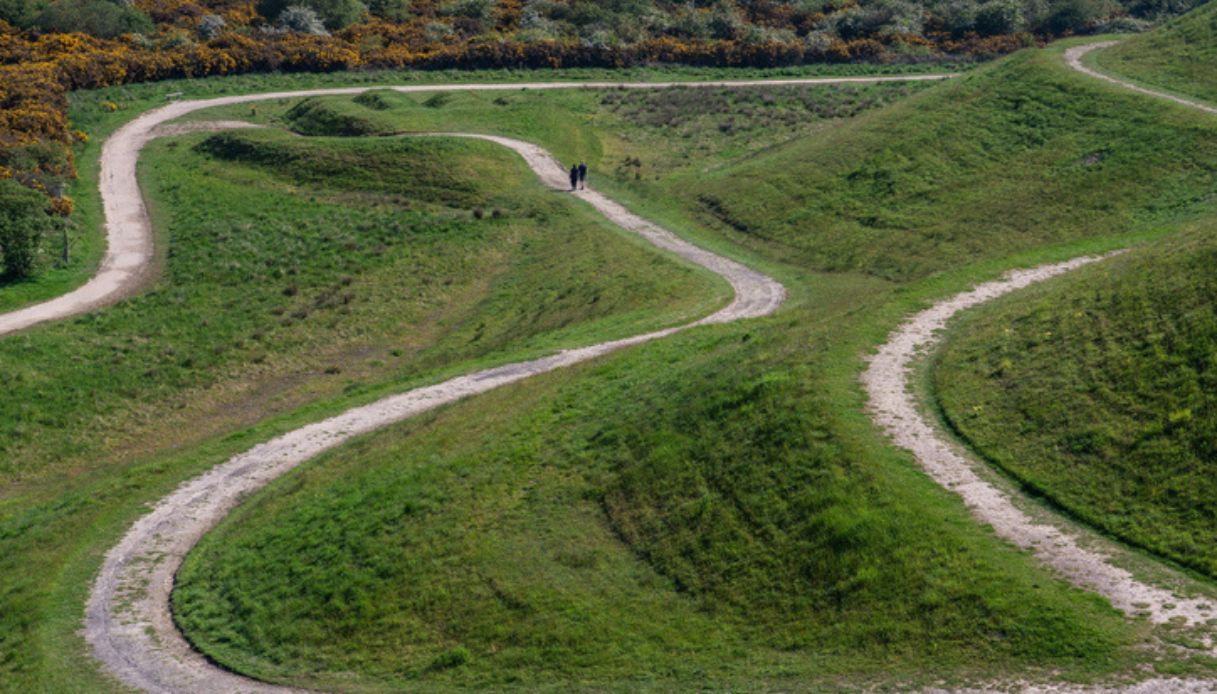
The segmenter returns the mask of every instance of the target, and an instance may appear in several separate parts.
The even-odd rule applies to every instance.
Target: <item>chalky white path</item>
[[[1217,617],[1213,600],[1180,598],[1168,590],[1136,579],[1130,572],[1112,564],[1107,554],[1080,546],[1077,537],[1059,527],[1035,520],[1015,505],[1009,496],[976,473],[984,465],[970,456],[924,416],[910,385],[913,362],[940,341],[941,331],[955,314],[999,297],[1122,252],[1118,251],[1101,256],[1086,256],[1059,263],[1010,272],[1001,280],[986,283],[937,303],[907,319],[870,360],[862,380],[868,395],[868,408],[875,422],[901,447],[910,451],[932,479],[960,496],[977,519],[991,526],[997,535],[1027,550],[1075,585],[1097,592],[1128,615],[1144,615],[1157,625],[1174,620],[1198,625]],[[1055,684],[1038,685],[1020,684],[996,688],[1001,691],[1015,689],[1026,692],[1125,692],[1149,694],[1217,692],[1217,681],[1206,679],[1154,678],[1133,685],[1085,687]],[[1217,108],[1138,85],[1097,72],[1081,63],[1088,52],[1116,44],[1108,41],[1073,47],[1065,51],[1066,64],[1082,73],[1130,90],[1216,115]],[[957,690],[980,693],[989,689]]]
[[[161,124],[199,109],[283,98],[356,94],[373,89],[389,88],[402,92],[547,90],[553,89],[602,88],[659,89],[679,86],[693,88],[812,85],[891,82],[931,81],[952,78],[955,74],[763,80],[721,80],[698,82],[652,82],[630,83],[600,82],[560,82],[422,85],[340,88],[252,94],[201,100],[180,101],[145,113],[115,131],[105,142],[100,162],[100,189],[105,214],[107,250],[97,273],[85,285],[54,299],[0,315],[0,337],[40,323],[81,314],[113,303],[137,291],[152,278],[153,236],[135,173],[136,163],[143,145],[156,136],[155,128]]]
[[[1082,266],[1105,259],[1109,255],[1077,258],[1061,263],[1010,272],[1004,279],[979,285],[973,289],[944,300],[908,319],[881,347],[862,376],[873,418],[899,446],[912,452],[924,470],[940,485],[957,493],[979,521],[991,525],[997,535],[1033,553],[1038,560],[1050,566],[1075,585],[1094,591],[1109,599],[1115,607],[1130,615],[1145,614],[1156,624],[1180,618],[1196,625],[1217,616],[1213,600],[1179,598],[1170,591],[1136,580],[1128,571],[1113,565],[1105,554],[1081,546],[1075,536],[1053,525],[1036,521],[1014,504],[1010,496],[977,474],[978,464],[923,415],[909,382],[915,358],[939,341],[940,333],[950,318],[967,309]]]
[[[140,519],[107,555],[87,601],[84,635],[108,670],[130,686],[153,692],[188,692],[291,691],[219,669],[191,648],[173,624],[169,604],[174,576],[188,550],[244,497],[301,463],[348,440],[447,403],[696,326],[762,316],[777,310],[785,296],[784,288],[772,278],[693,245],[639,217],[599,193],[589,190],[576,193],[610,220],[663,249],[717,273],[731,284],[735,295],[728,307],[692,324],[562,352],[548,357],[489,369],[380,400],[285,434],[234,458],[183,484]],[[149,112],[116,131],[103,150],[101,184],[111,248],[136,247],[144,265],[151,259],[151,229],[134,172],[140,148],[157,134],[160,124],[202,108],[282,98],[360,93],[368,87],[259,94],[175,103]],[[121,265],[130,271],[108,278],[90,304],[61,307],[51,301],[7,331],[96,306],[134,288],[140,263],[133,259]],[[509,138],[474,134],[453,134],[489,140],[518,152],[546,185],[564,190],[567,184],[565,168],[537,146]],[[678,83],[537,83],[504,85],[453,85],[396,87],[405,92],[616,87],[639,88],[670,87]],[[687,83],[695,87],[738,87],[765,84],[819,84],[942,79],[932,76]],[[213,127],[233,127],[241,124],[222,123]]]

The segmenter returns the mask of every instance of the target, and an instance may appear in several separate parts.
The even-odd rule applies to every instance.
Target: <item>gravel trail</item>
[[[593,189],[574,193],[618,225],[645,238],[654,245],[719,274],[731,284],[735,297],[728,306],[694,323],[558,353],[547,357],[488,369],[396,395],[292,431],[243,453],[180,486],[139,520],[106,556],[86,604],[84,634],[99,661],[125,684],[147,691],[208,693],[292,691],[237,675],[215,666],[190,647],[172,621],[170,598],[175,574],[188,550],[246,496],[303,462],[346,441],[436,407],[532,376],[568,366],[696,326],[764,316],[778,309],[785,297],[784,287],[770,277],[691,244],[636,215]],[[151,228],[135,177],[135,165],[140,147],[156,135],[249,125],[229,122],[161,126],[168,121],[202,108],[280,98],[360,93],[369,87],[249,95],[173,103],[145,114],[117,131],[103,152],[101,185],[112,246],[125,244],[138,246],[145,266],[151,256]],[[451,133],[455,136],[483,139],[508,147],[521,155],[546,186],[567,189],[566,169],[538,146],[502,136]],[[617,87],[663,88],[677,83],[534,83],[530,84],[410,86],[395,88],[403,92]],[[720,81],[689,84],[695,87],[738,87],[765,84],[813,84],[942,79],[949,75],[886,78],[846,78],[767,81]],[[57,313],[52,301],[35,307],[45,321],[114,300],[121,290],[95,297],[88,307]],[[125,292],[138,285],[137,270],[130,274]]]
[[[959,494],[978,520],[992,526],[997,535],[1030,552],[1075,585],[1100,593],[1128,615],[1144,615],[1157,625],[1181,618],[1191,624],[1201,624],[1217,615],[1212,600],[1181,598],[1170,591],[1141,582],[1126,570],[1113,565],[1104,553],[1082,547],[1075,536],[1057,526],[1036,521],[1015,505],[1008,495],[976,473],[981,465],[927,418],[910,386],[911,365],[920,355],[940,341],[939,331],[958,313],[1023,288],[1114,255],[1080,257],[1065,262],[1010,272],[1001,280],[984,283],[971,290],[943,300],[909,318],[872,357],[863,377],[872,417],[898,446],[912,452],[924,470],[940,485]]]
[[[157,126],[200,109],[284,98],[333,95],[351,95],[378,89],[391,89],[405,93],[431,92],[539,90],[564,89],[657,89],[681,86],[693,88],[812,85],[888,82],[936,81],[958,76],[951,74],[864,77],[812,78],[770,80],[720,80],[696,82],[551,82],[382,86],[338,88],[250,94],[199,100],[178,101],[146,112],[116,130],[105,142],[100,161],[99,187],[103,203],[107,248],[97,272],[88,282],[67,294],[0,315],[0,337],[23,330],[40,323],[74,316],[114,303],[138,291],[153,279],[153,233],[135,174],[139,153],[147,142],[162,134]]]
[[[1117,251],[1101,256],[1086,256],[1059,263],[1008,272],[1006,276],[943,300],[909,318],[870,359],[862,378],[872,418],[898,446],[911,452],[928,475],[945,488],[957,493],[979,521],[991,526],[997,535],[1026,550],[1075,585],[1101,594],[1126,614],[1146,617],[1154,624],[1173,622],[1199,626],[1217,617],[1213,600],[1182,597],[1165,588],[1139,580],[1128,571],[1113,564],[1105,552],[1080,545],[1078,536],[1056,525],[1036,520],[1015,505],[1010,496],[976,472],[985,467],[926,417],[909,383],[914,361],[941,341],[940,331],[958,313],[1020,289],[1123,252]],[[1217,692],[1217,681],[1206,679],[1157,678],[1130,685],[1086,687],[1060,684],[1034,685],[1024,683],[995,688],[1002,691],[1053,692]],[[1088,52],[1115,44],[1110,41],[1073,47],[1064,52],[1068,66],[1092,77],[1141,93],[1216,115],[1217,108],[1139,86],[1095,71],[1080,62]],[[1200,637],[1212,649],[1209,638]]]
[[[175,574],[186,552],[245,496],[308,459],[355,437],[444,404],[699,325],[767,315],[780,307],[785,291],[774,279],[689,244],[592,190],[576,193],[611,220],[662,248],[719,273],[731,283],[736,296],[729,306],[695,323],[559,353],[548,357],[489,369],[380,400],[296,430],[258,446],[183,484],[140,519],[107,555],[86,605],[85,636],[106,668],[129,686],[153,692],[284,692],[293,690],[252,680],[216,667],[191,648],[173,624],[168,604]],[[875,356],[863,377],[875,419],[901,446],[910,449],[935,480],[960,494],[980,519],[992,525],[998,534],[1025,548],[1078,584],[1096,590],[1130,613],[1145,611],[1155,623],[1177,617],[1196,622],[1212,615],[1206,604],[1173,598],[1168,591],[1141,583],[1056,527],[1035,522],[1012,504],[1008,497],[978,476],[967,459],[922,418],[907,388],[908,365],[918,352],[934,344],[936,332],[954,313],[1102,258],[1088,257],[1011,273],[1003,280],[987,283],[913,316]],[[151,233],[134,174],[139,150],[160,124],[200,108],[278,98],[360,93],[368,87],[248,95],[175,103],[147,113],[115,132],[103,150],[102,189],[110,248],[101,272],[86,286],[59,299],[0,317],[0,335],[110,303],[139,287],[151,256]],[[402,92],[626,87],[637,88],[750,86],[758,81],[717,81],[696,83],[559,83],[411,86],[393,88]],[[489,140],[518,151],[546,185],[566,189],[566,171],[540,147],[508,138],[484,135],[452,134]],[[1211,112],[1209,107],[1114,80],[1079,65],[1081,55],[1106,43],[1069,49],[1069,64],[1092,76]],[[1213,691],[1206,682],[1164,679],[1140,683],[1134,691]],[[767,81],[763,84],[811,84],[941,79],[952,75],[885,78],[845,78]],[[1076,691],[1073,687],[1048,685],[1028,691]]]

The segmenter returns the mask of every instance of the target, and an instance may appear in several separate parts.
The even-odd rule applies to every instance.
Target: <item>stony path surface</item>
[[[387,398],[285,434],[242,454],[183,484],[139,520],[107,555],[86,604],[85,636],[106,668],[129,686],[153,692],[188,692],[291,691],[221,670],[192,649],[173,624],[169,601],[175,574],[188,550],[245,496],[301,463],[348,440],[444,404],[699,325],[726,322],[767,315],[779,308],[786,294],[780,283],[739,263],[706,251],[643,219],[592,189],[576,194],[615,223],[663,249],[717,273],[731,284],[735,297],[727,307],[691,324],[562,352],[549,357],[488,369]],[[245,126],[230,122],[168,126],[161,124],[201,108],[263,100],[322,94],[354,94],[367,89],[334,89],[239,96],[177,103],[149,112],[118,131],[103,155],[102,189],[111,237],[151,238],[150,224],[135,180],[135,162],[142,145],[157,134]],[[505,137],[454,133],[448,135],[485,139],[517,151],[546,185],[564,190],[568,183],[565,169],[539,146]],[[435,91],[610,87],[659,88],[675,83],[591,84],[536,83],[524,85],[459,85],[399,87],[400,91]],[[697,87],[731,87],[761,84],[810,84],[939,79],[944,75],[891,78],[856,78],[767,81],[720,81],[690,84]],[[51,309],[41,320],[57,317]],[[96,301],[113,300],[109,293]]]
[[[1111,564],[1108,557],[1099,551],[1083,548],[1072,534],[1048,523],[1037,522],[1013,503],[1012,498],[976,473],[983,466],[926,417],[910,385],[911,366],[918,356],[939,342],[939,334],[950,318],[962,311],[1110,256],[1090,256],[1009,273],[1003,280],[984,283],[971,290],[946,299],[911,317],[893,334],[872,359],[863,376],[872,416],[897,445],[912,452],[922,467],[936,482],[960,495],[978,521],[992,526],[997,535],[1032,553],[1072,583],[1101,594],[1130,616],[1143,614],[1159,625],[1178,618],[1197,625],[1217,616],[1217,606],[1212,600],[1179,598],[1170,591],[1138,581],[1128,571]]]
[[[928,475],[944,487],[958,494],[980,522],[990,525],[997,535],[1026,550],[1075,585],[1099,593],[1128,615],[1146,616],[1153,624],[1176,622],[1200,626],[1217,617],[1217,603],[1209,599],[1181,598],[1168,589],[1139,580],[1128,571],[1113,564],[1107,553],[1081,546],[1076,536],[1056,525],[1036,520],[1015,505],[1011,497],[977,473],[984,466],[926,417],[910,384],[913,362],[940,341],[940,331],[958,313],[1020,289],[1120,253],[1116,252],[1101,256],[1086,256],[1059,263],[1008,272],[1003,279],[986,283],[941,301],[909,318],[874,355],[862,377],[872,418],[898,446],[911,452]],[[1120,692],[1142,694],[1191,694],[1217,691],[1217,681],[1210,679],[1155,678],[1129,685],[1084,687],[1075,685],[1014,683],[987,689],[964,689],[959,692],[1011,691],[1036,692]],[[1110,41],[1072,47],[1065,52],[1066,63],[1075,70],[1121,87],[1216,115],[1217,108],[1140,86],[1098,72],[1082,64],[1082,58],[1091,51],[1115,44]],[[1201,637],[1211,650],[1213,645],[1208,637]]]

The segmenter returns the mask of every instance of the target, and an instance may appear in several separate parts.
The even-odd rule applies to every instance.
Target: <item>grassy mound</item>
[[[392,120],[384,117],[378,112],[390,108],[391,93],[375,91],[358,96],[353,99],[340,99],[313,98],[302,100],[285,113],[285,120],[295,132],[308,135],[359,136],[389,134],[394,132]]]
[[[948,418],[955,428],[999,465],[1085,519],[1113,533],[1213,576],[1217,576],[1217,551],[1212,541],[1217,528],[1217,281],[1217,241],[1211,236],[1211,221],[1192,232],[1110,262],[1071,279],[1028,292],[966,322],[935,367],[935,383]]]
[[[1058,666],[1082,671],[1109,667],[1124,636],[1115,613],[1043,576],[1018,553],[994,544],[952,497],[869,441],[855,414],[835,400],[843,386],[822,371],[841,313],[800,310],[782,320],[702,331],[481,397],[359,441],[280,481],[208,535],[180,572],[173,603],[179,623],[203,650],[226,666],[273,680],[349,690],[380,689],[664,690],[727,687],[788,690],[827,685],[847,675],[902,679],[921,672],[977,669],[989,676],[1012,667]]]
[[[1104,70],[1177,93],[1217,103],[1217,70],[1213,69],[1217,61],[1217,3],[1209,2],[1153,31],[1126,39],[1116,46],[1101,51],[1095,55],[1096,64]]]
[[[657,148],[649,112],[603,97],[608,114],[571,97],[540,117],[559,122],[552,141],[562,157],[591,152],[599,186],[726,248],[733,240],[780,272],[794,301],[774,319],[706,329],[455,406],[338,451],[282,481],[204,540],[182,571],[174,612],[192,639],[218,662],[277,681],[351,688],[695,688],[725,684],[745,689],[840,685],[839,677],[901,679],[915,673],[986,674],[1057,668],[1081,677],[1128,663],[1126,625],[1095,599],[1072,590],[977,527],[952,495],[929,482],[867,423],[856,379],[861,356],[922,300],[967,287],[1016,252],[1024,263],[1108,247],[1120,233],[1147,234],[1208,210],[1217,162],[1215,124],[1072,73],[1054,52],[1027,52],[841,125],[725,155],[682,145]],[[502,130],[551,144],[525,117],[544,97],[511,94],[507,97],[456,96],[440,108],[405,102],[384,112],[445,120],[449,128]],[[688,127],[690,141],[732,136],[706,119]],[[610,166],[628,155],[644,165]]]
[[[495,147],[453,139],[427,138],[398,138],[374,141],[334,142],[290,139],[275,131],[247,131],[213,135],[197,145],[197,150],[216,159],[252,166],[303,185],[323,185],[334,190],[359,191],[397,197],[416,203],[430,203],[452,208],[466,209],[504,199],[504,193],[490,187],[485,179],[479,181],[476,173],[489,174],[492,178],[501,171],[503,155]]]
[[[1213,127],[1190,118],[1166,115],[1170,110],[1114,90],[1101,90],[1061,68],[1055,52],[1025,52],[861,119],[855,126],[792,142],[770,153],[713,172],[704,183],[692,185],[701,208],[735,241],[756,248],[779,248],[782,257],[807,267],[832,271],[859,271],[898,281],[912,280],[985,257],[999,257],[1039,245],[1109,233],[1163,221],[1210,201],[1217,153]]]
[[[178,482],[273,434],[275,425],[251,428],[321,400],[296,418],[316,418],[384,391],[481,363],[653,328],[705,314],[724,299],[721,286],[625,237],[580,207],[543,189],[516,155],[488,143],[432,140],[383,143],[375,154],[359,143],[307,141],[284,134],[261,132],[214,140],[197,135],[150,144],[140,170],[165,258],[163,277],[153,290],[105,310],[0,340],[0,527],[0,690],[23,686],[40,691],[99,691],[108,688],[80,672],[94,669],[77,640],[80,604],[102,553],[81,548],[110,545],[147,503]],[[376,192],[352,163],[374,157],[383,180],[395,182],[390,193]],[[281,167],[207,153],[230,149],[275,152]],[[456,181],[457,200],[448,189],[433,194],[438,181]],[[486,176],[471,180],[464,172],[477,168]],[[308,168],[326,165],[324,177]]]

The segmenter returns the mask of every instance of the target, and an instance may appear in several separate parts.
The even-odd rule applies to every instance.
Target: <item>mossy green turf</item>
[[[1120,537],[1213,576],[1217,576],[1217,550],[1211,542],[1217,530],[1217,279],[1217,246],[1210,219],[1183,234],[1005,302],[961,324],[935,367],[935,385],[948,419],[963,436],[996,463],[1080,517]]]
[[[865,681],[1045,672],[1081,677],[1129,664],[1128,627],[1096,599],[1071,590],[976,526],[954,497],[929,482],[866,421],[857,379],[864,355],[910,310],[1009,266],[1063,258],[1165,233],[1210,211],[1217,124],[1069,72],[1057,51],[1031,51],[807,137],[744,154],[732,162],[701,154],[650,177],[613,164],[626,157],[655,162],[646,122],[626,123],[620,112],[585,119],[555,100],[534,131],[506,109],[544,96],[456,96],[443,103],[401,99],[386,109],[336,99],[326,109],[388,122],[404,115],[458,130],[501,127],[593,164],[597,185],[718,248],[739,248],[777,273],[792,291],[792,302],[779,316],[742,325],[707,328],[455,406],[342,449],[290,475],[211,534],[187,560],[175,596],[175,613],[191,641],[226,666],[278,681],[353,689],[487,687],[622,689],[720,686],[762,689],[826,688]],[[294,102],[258,117],[283,118]],[[598,129],[607,123],[623,124],[611,136]]]
[[[1199,98],[1211,104],[1217,103],[1217,3],[1209,2],[1177,18],[1155,31],[1126,38],[1116,46],[1096,52],[1093,58],[1094,64],[1103,70],[1117,76],[1129,78],[1148,86],[1164,89],[1180,95]]]
[[[384,391],[383,385],[433,380],[476,363],[498,362],[690,320],[723,304],[728,290],[722,282],[664,257],[563,196],[545,190],[515,154],[490,143],[435,138],[369,142],[306,140],[273,131],[167,139],[150,145],[140,172],[165,252],[163,277],[152,290],[109,309],[0,340],[0,481],[0,686],[52,691],[96,691],[97,682],[64,681],[62,661],[73,653],[81,659],[73,670],[90,669],[75,640],[82,596],[97,560],[139,508],[187,474],[219,461],[188,449],[317,399],[333,400],[331,410]],[[109,518],[106,538],[94,534],[100,518]],[[80,570],[75,583],[60,583],[60,575]],[[374,187],[364,178],[373,166],[381,184]],[[322,180],[307,163],[326,166]],[[265,153],[273,152],[277,165],[267,167]]]

